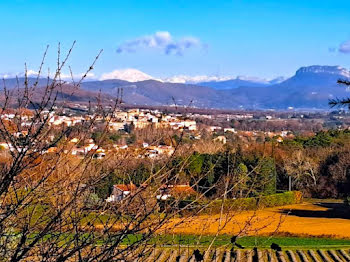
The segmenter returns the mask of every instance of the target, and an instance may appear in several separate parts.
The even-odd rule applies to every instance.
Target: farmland
[[[248,235],[269,235],[273,234],[287,236],[302,236],[321,237],[344,238],[350,238],[350,221],[348,218],[347,208],[340,203],[319,202],[315,201],[305,202],[300,204],[290,205],[280,207],[266,208],[262,210],[254,211],[245,211],[238,213],[226,220],[226,216],[214,215],[203,215],[197,216],[174,228],[170,224],[169,228],[172,228],[172,232],[178,234],[193,234],[196,232],[200,232],[205,235],[215,235],[219,228],[220,235],[229,234],[229,235],[238,234],[242,231],[248,220],[251,220],[250,226],[243,231]],[[177,219],[173,219],[170,223],[178,223]]]
[[[276,261],[280,262],[289,261],[294,262],[299,261],[303,262],[310,261],[330,261],[328,262],[337,261],[350,261],[350,254],[348,249],[332,250],[325,250],[321,249],[315,250],[293,250],[279,251],[275,252],[270,250],[261,250],[257,251],[251,250],[243,250],[231,251],[227,249],[219,249],[213,248],[206,251],[202,250],[203,255],[205,262],[214,261],[220,262],[239,261],[245,262],[246,261]],[[171,262],[176,261],[196,261],[192,249],[182,248],[184,249],[155,249],[150,252],[143,258],[139,259],[139,261],[153,261],[162,262],[167,261]]]

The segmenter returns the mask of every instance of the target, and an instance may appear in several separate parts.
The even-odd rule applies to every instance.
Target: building
[[[224,132],[227,133],[225,132],[237,133],[235,129],[236,128],[224,128]]]
[[[126,197],[130,195],[137,190],[137,187],[133,184],[117,184],[113,186],[113,190],[111,194],[106,200],[106,202],[119,202],[126,198]]]
[[[195,197],[199,194],[189,185],[163,185],[159,190],[160,194],[156,196],[157,200],[164,201],[169,199],[170,198],[182,198],[180,199]]]
[[[227,140],[225,136],[219,136],[215,138],[214,141],[216,142],[220,142],[224,144],[226,144]]]

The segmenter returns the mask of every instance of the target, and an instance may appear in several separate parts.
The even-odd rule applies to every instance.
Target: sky
[[[47,44],[50,47],[44,68],[53,70],[56,64],[57,46],[61,42],[62,53],[68,50],[73,41],[77,41],[69,61],[73,71],[77,75],[85,71],[101,48],[102,53],[94,68],[93,77],[98,78],[117,69],[134,68],[156,77],[162,78],[178,75],[194,76],[199,75],[224,77],[241,75],[268,78],[293,75],[299,67],[313,65],[339,65],[350,69],[350,1],[346,0],[230,0],[146,0],[98,0],[0,0],[0,19],[1,28],[0,47],[0,75],[18,74],[23,71],[25,61],[29,70],[37,71]]]

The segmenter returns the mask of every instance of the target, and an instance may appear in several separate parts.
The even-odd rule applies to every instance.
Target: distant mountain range
[[[337,79],[350,79],[350,71],[338,66],[310,66],[308,67],[303,67],[296,71],[295,75],[288,79],[278,78],[270,81],[240,77],[233,79],[221,81],[217,80],[215,81],[199,82],[194,84],[182,83],[172,83],[149,79],[149,80],[138,81],[138,79],[146,79],[151,76],[139,74],[137,71],[135,76],[129,71],[116,74],[109,76],[114,77],[119,75],[125,79],[134,79],[135,83],[118,79],[87,81],[82,83],[80,90],[76,91],[74,95],[70,97],[68,91],[64,94],[65,99],[76,101],[85,101],[96,96],[100,90],[105,99],[109,100],[116,96],[119,88],[123,88],[123,99],[127,104],[144,105],[173,105],[175,104],[185,106],[189,105],[197,107],[235,109],[239,108],[246,109],[271,109],[284,110],[289,108],[302,109],[328,109],[328,103],[329,99],[350,96],[345,87],[337,84]],[[7,88],[11,89],[16,86],[16,79],[6,79]],[[39,85],[44,85],[47,80],[41,79]],[[24,83],[20,78],[20,86]],[[4,86],[1,82],[0,89]],[[65,89],[70,89],[68,84]],[[31,83],[35,79],[30,79]]]
[[[112,96],[116,96],[119,88],[123,88],[123,99],[127,104],[158,105],[188,105],[200,107],[218,107],[220,101],[220,97],[218,92],[212,88],[188,84],[170,83],[153,80],[148,80],[136,82],[129,82],[121,80],[104,80],[102,81],[90,81],[82,84],[82,89],[93,91],[99,90]]]
[[[286,79],[282,77],[280,77],[269,81],[264,79],[259,79],[240,77],[236,77],[238,78],[228,80],[220,81],[215,81],[201,82],[197,83],[197,85],[209,87],[219,90],[225,90],[232,89],[240,87],[258,87],[267,86],[280,83]]]
[[[254,108],[273,109],[287,109],[288,107],[310,109],[327,109],[329,99],[345,97],[350,95],[347,91],[345,87],[337,84],[337,79],[348,79],[350,76],[350,72],[342,67],[334,66],[310,66],[300,68],[294,76],[278,84],[262,87],[247,87],[249,88],[240,87],[235,89],[227,90],[226,96],[239,98],[245,108],[247,104]]]

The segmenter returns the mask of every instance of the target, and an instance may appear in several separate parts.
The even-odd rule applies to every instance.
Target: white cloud
[[[178,55],[183,55],[185,50],[195,47],[201,47],[202,45],[199,39],[194,37],[183,37],[177,40],[173,38],[169,32],[165,31],[159,31],[151,35],[148,35],[137,38],[133,40],[127,41],[118,46],[117,53],[132,53],[137,51],[140,49],[157,49],[163,52],[164,54],[169,55],[173,54]]]
[[[338,52],[345,53],[350,53],[350,40],[348,41],[346,41],[341,44],[338,50],[340,51]]]
[[[27,76],[30,77],[37,77],[39,73],[36,71],[30,69],[30,70],[27,71]],[[22,73],[22,77],[23,76],[26,74]]]
[[[18,72],[16,73],[0,73],[0,78],[8,79],[10,78],[14,78],[18,77],[21,78],[25,76],[25,73],[23,72],[18,73]],[[30,77],[37,77],[38,74],[39,73],[33,70],[29,69],[28,71],[27,69],[27,76]]]
[[[8,73],[0,74],[0,78],[4,78],[6,79],[18,77],[21,78],[25,76],[25,73],[23,72],[19,72],[21,73]],[[60,76],[62,80],[69,81],[72,79],[71,74],[69,73],[64,73],[62,72]],[[37,71],[30,69],[28,70],[27,71],[27,77],[37,77],[39,73]],[[83,76],[86,73],[79,73],[77,74],[73,74],[73,79],[76,80],[80,80]],[[85,78],[86,79],[95,79],[96,77],[94,73],[90,72],[89,72]],[[47,73],[41,73],[40,77],[42,78],[46,78],[47,77]],[[53,78],[54,77],[54,73],[51,73],[49,78]]]
[[[0,76],[1,79],[5,79],[12,78],[16,77],[16,74],[10,73],[1,73]]]
[[[60,78],[63,80],[68,81],[72,80],[72,78],[71,74],[65,73],[61,73]],[[77,74],[73,74],[73,79],[75,80],[79,80],[83,77],[85,73],[79,73]],[[90,72],[89,72],[84,79],[96,79],[96,77],[94,73]],[[53,75],[52,76],[53,78]]]

